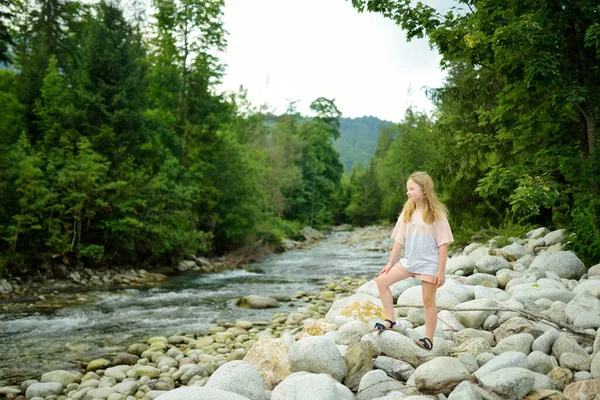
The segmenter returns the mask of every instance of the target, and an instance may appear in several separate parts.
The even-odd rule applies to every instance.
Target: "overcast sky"
[[[369,115],[396,122],[402,119],[405,109],[411,105],[420,110],[430,111],[432,107],[425,95],[423,87],[440,87],[446,74],[439,67],[440,56],[435,50],[431,50],[426,40],[414,40],[408,44],[401,28],[379,14],[358,13],[348,0],[226,0],[223,21],[228,34],[228,50],[221,58],[227,66],[221,89],[237,92],[241,84],[245,87],[254,105],[267,104],[275,113],[283,113],[291,100],[299,100],[296,107],[302,114],[309,115],[309,104],[320,96],[333,99],[345,118]],[[430,5],[447,8],[452,0],[429,0]]]

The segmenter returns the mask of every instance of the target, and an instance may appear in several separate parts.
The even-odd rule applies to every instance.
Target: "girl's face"
[[[418,204],[423,198],[423,191],[421,187],[413,181],[412,180],[408,180],[407,185],[407,195],[409,199],[410,200]]]

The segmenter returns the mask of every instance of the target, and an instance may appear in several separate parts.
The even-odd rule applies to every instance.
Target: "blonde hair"
[[[432,179],[426,172],[417,171],[410,175],[407,181],[412,181],[416,184],[419,185],[423,192],[423,221],[428,224],[430,224],[447,216],[448,210],[437,197],[434,190],[434,185]],[[416,208],[416,203],[409,199],[408,199],[404,205],[402,211],[404,215],[403,219],[405,223],[409,223]]]

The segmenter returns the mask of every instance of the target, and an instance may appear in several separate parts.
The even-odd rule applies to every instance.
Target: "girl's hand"
[[[389,270],[393,267],[393,264],[389,263],[379,272],[379,275],[386,274],[390,271]]]
[[[438,288],[444,285],[445,281],[445,273],[442,271],[438,271],[435,276],[435,280],[434,282],[437,286]]]

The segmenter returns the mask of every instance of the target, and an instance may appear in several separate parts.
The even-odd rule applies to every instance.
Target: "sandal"
[[[421,346],[420,347],[429,351],[432,350],[433,346],[433,344],[431,340],[429,338],[425,337],[415,341],[417,345]]]
[[[389,322],[391,326],[387,327],[381,323],[377,322],[376,324],[375,322],[375,327],[373,328],[373,332],[377,331],[380,333],[385,330],[391,330],[396,324],[396,322],[388,319],[385,319],[384,322]]]

